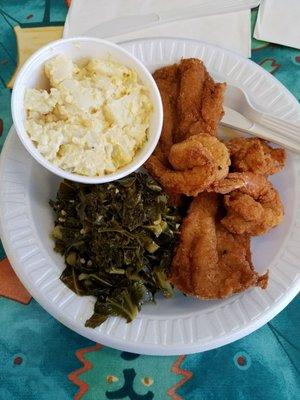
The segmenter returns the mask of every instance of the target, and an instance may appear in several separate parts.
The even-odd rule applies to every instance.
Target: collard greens
[[[64,256],[66,267],[61,276],[61,280],[78,295],[91,295],[96,297],[94,313],[86,322],[86,326],[95,327],[102,324],[110,315],[124,317],[128,323],[135,318],[143,303],[154,301],[154,295],[161,291],[166,298],[172,296],[172,288],[167,279],[170,265],[181,219],[177,209],[168,205],[168,198],[159,184],[146,174],[136,173],[121,180],[101,185],[86,185],[68,181],[61,182],[55,201],[51,200],[50,204],[56,215],[52,236],[55,242],[55,250]]]

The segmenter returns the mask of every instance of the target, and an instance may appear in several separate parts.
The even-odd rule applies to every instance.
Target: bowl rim
[[[129,52],[118,45],[112,42],[102,39],[91,37],[82,37],[79,36],[66,39],[63,38],[50,42],[33,53],[25,62],[21,68],[17,76],[13,87],[11,99],[11,112],[14,125],[19,138],[26,149],[33,158],[43,167],[62,178],[77,182],[89,184],[98,184],[110,182],[120,179],[130,174],[140,168],[150,156],[153,152],[159,140],[161,134],[163,123],[163,108],[162,101],[159,90],[154,79],[149,71],[144,64]],[[139,68],[142,71],[143,77],[138,74],[140,79],[144,84],[146,80],[148,85],[153,90],[153,100],[157,117],[157,127],[154,134],[146,142],[138,152],[147,146],[148,148],[145,152],[144,156],[137,162],[135,162],[136,154],[130,163],[112,173],[106,174],[102,176],[86,176],[66,171],[47,160],[37,149],[28,135],[25,128],[24,121],[20,118],[19,107],[15,106],[17,105],[18,88],[22,86],[24,78],[28,72],[28,70],[44,52],[62,43],[72,43],[76,42],[93,42],[102,44],[114,49],[131,59]]]

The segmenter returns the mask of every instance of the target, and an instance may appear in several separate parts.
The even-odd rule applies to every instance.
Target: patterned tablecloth
[[[291,400],[300,399],[300,300],[299,296],[279,315],[269,323],[251,335],[234,343],[212,351],[186,356],[159,357],[143,356],[119,351],[96,344],[78,335],[56,321],[34,301],[16,277],[1,247],[0,257],[0,400],[36,399],[43,400],[87,399],[94,400],[116,399],[147,400],[181,399],[190,400],[231,400],[238,399]],[[2,146],[11,124],[10,105],[10,89],[17,66],[18,55],[21,61],[29,51],[47,41],[60,37],[68,6],[61,0],[0,0],[0,146]],[[293,49],[253,40],[252,59],[277,77],[300,100],[300,50]],[[254,10],[252,17],[254,22],[256,15]]]

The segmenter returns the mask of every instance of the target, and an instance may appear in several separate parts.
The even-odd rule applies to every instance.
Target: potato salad
[[[25,98],[26,120],[25,125],[28,134],[40,153],[49,161],[66,171],[91,177],[100,176],[114,172],[132,161],[136,153],[147,140],[147,134],[153,109],[148,89],[141,83],[135,70],[129,68],[111,59],[90,59],[77,64],[63,55],[59,55],[45,63],[44,71],[50,87],[46,90],[32,88],[26,89]]]

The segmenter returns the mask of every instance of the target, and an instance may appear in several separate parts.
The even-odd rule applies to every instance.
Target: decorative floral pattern
[[[175,357],[150,357],[118,351],[93,343],[64,327],[50,316],[35,302],[17,278],[0,245],[0,321],[1,325],[0,344],[0,399],[11,400],[25,399],[32,400],[82,399],[87,400],[123,399],[138,400],[164,399],[183,400],[204,399],[208,400],[239,399],[295,399],[300,397],[300,346],[299,335],[300,327],[299,312],[300,300],[299,296],[274,320],[253,334],[230,345],[204,353]],[[18,64],[17,43],[13,27],[20,26],[21,33],[32,34],[31,28],[39,28],[42,37],[44,27],[53,26],[56,34],[60,34],[70,0],[22,0],[22,8],[18,0],[0,1],[0,148],[11,125],[10,104],[10,89],[6,86],[11,83]],[[300,86],[294,83],[300,80],[300,51],[252,39],[253,60],[278,78],[300,99]],[[254,26],[256,15],[255,10],[252,14],[252,25]]]

